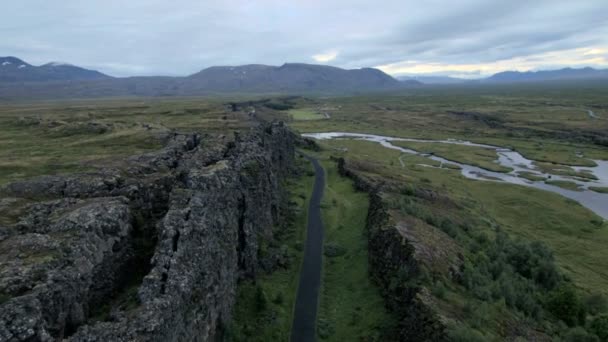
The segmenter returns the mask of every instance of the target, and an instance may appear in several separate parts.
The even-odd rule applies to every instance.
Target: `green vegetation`
[[[376,143],[346,139],[320,142],[325,148],[323,154],[346,158],[349,165],[371,179],[390,184],[410,184],[409,189],[392,195],[412,232],[429,235],[432,230],[442,231],[463,251],[465,259],[460,280],[453,279],[444,271],[455,258],[443,260],[438,256],[419,281],[433,294],[436,309],[455,323],[449,332],[453,340],[502,340],[501,332],[505,325],[521,325],[522,331],[532,334],[537,328],[552,336],[565,336],[571,330],[561,328],[558,320],[574,320],[561,315],[548,304],[554,294],[566,288],[575,289],[576,298],[580,303],[589,292],[608,296],[605,285],[608,281],[608,276],[603,267],[607,255],[602,246],[608,242],[608,231],[603,227],[602,220],[585,208],[556,194],[525,187],[501,183],[473,181],[462,177],[456,170],[419,167],[425,158],[418,156],[404,156],[398,151],[387,149]],[[432,241],[416,234],[416,239],[429,243],[432,250],[447,250],[445,240],[435,247]],[[582,329],[596,317],[583,304],[586,313]],[[423,193],[433,193],[432,200],[417,197],[415,188],[421,189]]]
[[[548,184],[556,186],[569,190],[578,191],[582,191],[581,187],[576,183],[571,181],[557,180],[545,180],[545,183]]]
[[[233,323],[226,331],[228,341],[288,341],[293,315],[293,309],[298,283],[300,266],[303,255],[303,246],[305,239],[305,231],[307,216],[307,207],[314,180],[312,168],[308,161],[299,158],[298,164],[304,175],[288,181],[287,188],[291,194],[290,200],[293,204],[291,209],[293,217],[289,225],[280,233],[275,233],[276,240],[272,244],[286,251],[290,257],[290,261],[287,267],[276,269],[271,273],[258,275],[255,281],[249,280],[241,281],[238,287],[238,294],[234,314]]]
[[[590,190],[600,193],[608,193],[608,187],[589,187]]]
[[[288,115],[295,120],[318,120],[323,119],[326,117],[320,113],[319,112],[312,109],[293,109],[288,111]]]
[[[183,132],[229,133],[236,129],[246,127],[251,124],[244,112],[227,112],[222,102],[207,100],[146,99],[141,100],[108,100],[61,102],[43,102],[26,105],[19,104],[7,105],[0,105],[0,125],[3,129],[0,135],[0,185],[15,180],[41,175],[77,172],[94,169],[100,166],[115,165],[121,158],[158,149],[162,146],[163,137],[172,130]]]
[[[569,166],[551,163],[535,162],[535,164],[542,172],[566,176],[575,177],[583,181],[594,180],[598,179],[591,173],[584,171],[577,171],[570,167]]]
[[[531,181],[543,181],[547,178],[542,176],[541,176],[531,172],[522,171],[524,172],[518,172],[517,174],[519,177],[527,179]]]
[[[364,223],[368,204],[366,195],[353,190],[351,181],[338,176],[330,156],[345,158],[349,166],[371,181],[383,185],[392,206],[391,217],[406,226],[428,254],[417,280],[396,273],[396,281],[410,282],[422,286],[431,306],[444,318],[452,341],[499,341],[509,338],[575,341],[608,340],[608,268],[608,226],[605,221],[576,202],[553,193],[516,185],[465,179],[454,164],[443,164],[421,156],[404,154],[370,142],[346,139],[320,142],[324,150],[318,153],[326,169],[328,178],[323,207],[326,235],[323,284],[318,326],[319,336],[325,340],[375,340],[394,323],[386,312],[376,289],[369,282]],[[167,133],[173,130],[224,134],[256,124],[252,117],[285,120],[301,132],[345,131],[411,138],[438,139],[454,138],[510,148],[535,161],[541,171],[589,181],[595,176],[570,166],[595,166],[593,159],[608,160],[608,106],[608,87],[588,84],[583,87],[536,85],[407,89],[397,93],[322,98],[244,99],[213,99],[132,99],[0,105],[0,184],[33,176],[89,170],[121,162],[123,157],[160,148]],[[239,284],[233,325],[224,328],[229,339],[237,341],[288,340],[306,222],[306,206],[313,180],[310,173],[289,183],[295,221],[264,249],[284,249],[290,257],[289,266]],[[403,142],[396,144],[495,171],[509,172],[494,162],[496,154],[494,150],[458,145]],[[517,176],[574,190],[579,187],[573,182],[546,179],[525,171]],[[600,117],[590,121],[583,111],[591,107]],[[607,187],[588,187],[599,193],[608,193]],[[133,304],[129,290],[124,300],[126,306]],[[250,165],[246,172],[257,172],[255,165]],[[13,203],[15,212],[25,203]]]
[[[327,120],[295,121],[291,125],[303,132],[345,131],[411,138],[440,139],[454,138],[515,149],[529,159],[571,165],[594,166],[592,159],[608,159],[608,140],[604,134],[608,129],[608,113],[605,106],[605,100],[608,96],[608,88],[603,84],[586,84],[583,90],[576,85],[555,85],[512,85],[421,88],[388,95],[363,95],[348,97],[320,98],[296,101],[296,108],[322,107],[331,109],[331,118]],[[591,121],[583,114],[588,106],[593,106],[600,119]]]
[[[445,159],[465,164],[474,165],[491,171],[502,172],[510,172],[512,170],[494,162],[498,159],[496,152],[492,149],[473,146],[467,146],[452,144],[434,143],[412,142],[395,141],[393,144],[399,146],[415,150],[422,153],[434,154]]]
[[[320,339],[328,341],[380,341],[381,337],[393,324],[391,316],[385,310],[382,298],[377,287],[370,282],[368,267],[368,255],[365,225],[368,206],[368,194],[355,191],[351,180],[339,176],[335,163],[331,161],[323,161],[327,176],[322,208],[325,233],[325,246],[322,289],[319,314],[318,333]]]

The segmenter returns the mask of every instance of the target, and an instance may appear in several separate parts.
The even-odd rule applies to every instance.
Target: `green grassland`
[[[589,187],[590,190],[600,193],[608,193],[608,187]]]
[[[572,181],[556,180],[545,180],[546,185],[547,184],[553,185],[569,190],[578,191],[582,191],[582,190],[578,184]]]
[[[64,102],[43,102],[31,104],[13,104],[0,106],[0,126],[3,130],[0,134],[0,185],[10,181],[39,175],[65,173],[88,170],[103,165],[111,164],[123,157],[159,149],[162,145],[163,137],[172,130],[183,132],[229,133],[236,129],[243,128],[250,124],[243,113],[227,111],[223,103],[216,100],[174,99],[127,99],[121,100],[72,101]]]
[[[445,159],[465,164],[474,165],[487,170],[499,172],[510,172],[512,169],[500,165],[494,162],[499,158],[493,149],[473,146],[467,146],[452,144],[414,142],[394,141],[394,145],[415,150],[422,153],[427,153],[434,154]]]
[[[378,288],[372,284],[369,277],[368,262],[367,237],[365,227],[368,205],[368,194],[355,191],[352,181],[339,176],[335,162],[325,159],[322,163],[326,171],[326,186],[322,206],[325,235],[324,241],[325,249],[323,267],[322,295],[320,299],[320,307],[318,315],[318,333],[321,340],[334,341],[380,341],[383,333],[387,331],[393,323],[392,318],[386,311]]]
[[[310,109],[293,109],[288,111],[288,115],[292,117],[293,119],[294,120],[299,121],[314,120],[318,120],[323,119],[326,117],[317,111]]]
[[[608,109],[604,100],[608,97],[608,88],[603,84],[586,84],[583,88],[578,85],[566,86],[530,85],[473,87],[441,87],[414,89],[390,95],[368,95],[313,99],[317,106],[326,107],[331,119],[319,121],[296,121],[291,124],[302,132],[344,131],[377,134],[399,137],[438,139],[454,138],[495,145],[515,149],[529,159],[572,165],[595,165],[590,159],[608,159],[608,150],[604,131],[608,131]],[[589,108],[600,114],[600,119],[590,119],[585,111]],[[311,101],[301,103],[308,109],[311,105]]]
[[[518,177],[524,178],[529,180],[532,181],[542,181],[546,179],[546,177],[540,176],[534,173],[525,171],[519,171],[521,172],[517,172]]]

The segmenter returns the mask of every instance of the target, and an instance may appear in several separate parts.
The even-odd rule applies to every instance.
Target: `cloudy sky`
[[[505,70],[530,70],[585,66],[608,67],[608,0],[443,0],[377,0],[373,1],[349,0],[219,0],[19,0],[4,2],[0,7],[0,56],[16,56],[33,64],[60,61],[96,69],[115,76],[148,75],[187,75],[209,66],[257,63],[279,65],[285,62],[322,63],[346,68],[377,67],[393,75],[432,74],[474,78]]]

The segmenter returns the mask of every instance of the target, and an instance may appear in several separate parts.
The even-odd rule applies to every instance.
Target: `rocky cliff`
[[[236,134],[233,138],[173,134],[162,151],[130,158],[127,167],[76,175],[50,176],[10,184],[4,188],[0,208],[0,341],[203,341],[217,339],[230,319],[238,278],[255,276],[262,262],[258,256],[259,241],[272,239],[273,231],[281,226],[283,195],[279,181],[289,173],[293,160],[295,135],[279,122],[262,126],[245,134]]]

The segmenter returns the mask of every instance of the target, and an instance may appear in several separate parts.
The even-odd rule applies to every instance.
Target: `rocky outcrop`
[[[45,177],[11,184],[3,189],[6,205],[0,205],[0,213],[11,213],[0,236],[0,341],[52,341],[64,339],[74,341],[204,341],[218,338],[229,321],[239,278],[255,276],[259,272],[258,247],[261,241],[272,239],[274,230],[281,226],[284,198],[279,181],[291,171],[296,136],[279,122],[261,126],[245,134],[235,134],[234,139],[194,135],[173,134],[164,150],[128,159],[128,167],[78,175]]]
[[[385,197],[385,192],[394,190],[390,184],[378,183],[366,177],[356,170],[351,168],[343,158],[337,160],[339,174],[352,178],[356,188],[369,193],[370,197],[370,205],[367,218],[366,226],[368,237],[369,261],[370,274],[374,281],[380,288],[387,308],[397,316],[399,322],[396,331],[389,338],[401,341],[442,341],[446,340],[445,326],[435,309],[430,304],[432,298],[422,283],[426,264],[421,252],[423,245],[417,242],[420,237],[414,232],[404,229],[404,224],[392,213]]]

